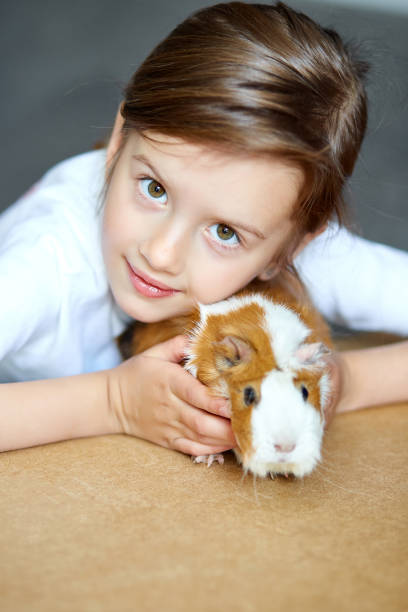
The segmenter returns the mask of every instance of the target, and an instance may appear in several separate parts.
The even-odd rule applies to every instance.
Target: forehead
[[[289,165],[282,160],[271,156],[246,154],[229,151],[214,146],[191,143],[178,138],[152,132],[147,132],[143,135],[135,133],[130,136],[127,145],[136,158],[144,158],[148,160],[160,176],[154,177],[163,181],[167,190],[171,190],[178,195],[196,196],[200,194],[209,202],[215,199],[219,202],[221,198],[227,199],[228,205],[234,204],[234,209],[238,214],[243,213],[249,208],[265,217],[265,224],[270,220],[276,222],[291,215],[303,182],[303,174],[300,169]]]

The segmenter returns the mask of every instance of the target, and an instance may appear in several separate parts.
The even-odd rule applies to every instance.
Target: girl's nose
[[[174,224],[170,224],[163,225],[157,230],[146,240],[141,243],[139,249],[140,253],[146,260],[152,269],[163,271],[173,275],[179,274],[183,267],[186,257],[186,239],[182,232]]]

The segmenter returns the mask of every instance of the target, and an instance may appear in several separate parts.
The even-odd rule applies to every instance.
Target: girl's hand
[[[109,371],[108,383],[110,408],[117,423],[117,431],[149,440],[159,445],[177,450],[194,456],[220,453],[237,445],[230,424],[227,400],[211,397],[207,388],[178,364],[183,357],[187,339],[183,336],[177,336],[169,341],[159,344],[124,362],[119,366]]]

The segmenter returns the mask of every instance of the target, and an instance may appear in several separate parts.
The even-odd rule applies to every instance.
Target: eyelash
[[[238,248],[243,245],[243,241],[239,233],[230,226],[222,222],[218,222],[213,224],[206,229],[206,233],[209,235],[209,239],[219,248],[230,251]],[[224,241],[215,239],[210,233],[210,229],[215,226],[221,226],[229,229],[232,231],[237,242],[233,245],[227,244]],[[142,196],[147,200],[151,202],[155,201],[164,204],[159,198],[149,197],[143,188],[143,182],[147,181],[155,183],[163,190],[166,197],[166,204],[167,200],[167,192],[163,186],[156,179],[147,176],[143,176],[138,179],[138,185]]]

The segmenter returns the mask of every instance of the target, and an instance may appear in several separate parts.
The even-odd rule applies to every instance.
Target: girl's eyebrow
[[[151,170],[152,174],[156,176],[159,180],[159,182],[165,182],[161,177],[160,173],[158,171],[154,166],[152,163],[145,155],[141,154],[133,154],[132,157],[134,160],[142,163],[148,167]]]
[[[238,222],[228,221],[226,220],[222,222],[229,226],[233,228],[240,229],[253,234],[264,241],[267,237],[257,228],[251,225]],[[159,181],[165,184],[160,175],[160,174],[149,159],[145,155],[141,154],[133,154],[132,157],[136,161],[140,162],[147,166],[151,171],[153,175],[158,177]]]
[[[245,224],[232,222],[234,221],[228,222],[226,220],[225,224],[229,226],[230,225],[234,228],[240,229],[246,231],[255,235],[259,238],[265,241],[266,237],[258,228],[257,228],[253,226]]]

